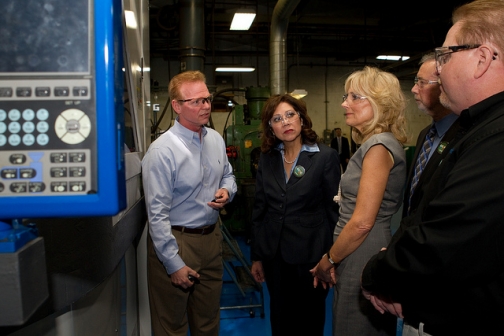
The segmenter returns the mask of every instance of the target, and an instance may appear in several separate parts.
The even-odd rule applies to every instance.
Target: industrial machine
[[[145,223],[145,211],[139,182],[140,174],[141,146],[125,146],[124,111],[125,79],[133,78],[130,64],[123,66],[128,51],[123,48],[126,42],[123,2],[119,0],[54,0],[48,1],[4,0],[0,20],[3,24],[0,70],[0,285],[0,334],[33,335],[79,335],[73,330],[89,335],[117,330],[121,322],[121,313],[118,309],[104,321],[95,318],[119,301],[119,296],[109,294],[119,287],[119,264],[135,265],[135,256],[125,257],[126,251],[132,247]],[[126,147],[137,147],[137,153],[125,153]],[[112,286],[112,290],[102,291],[99,286]],[[86,306],[86,314],[73,313]],[[90,299],[100,303],[89,303]]]
[[[260,130],[261,116],[261,112],[265,102],[270,96],[270,91],[268,87],[248,87],[245,92],[245,97],[248,103],[244,105],[236,105],[232,113],[232,121],[230,126],[226,128],[225,136],[227,154],[230,162],[233,167],[238,187],[238,192],[234,200],[226,210],[227,214],[223,215],[224,224],[233,232],[243,232],[247,233],[249,228],[255,190],[255,175],[257,170],[260,154],[260,141],[261,135]]]
[[[7,218],[91,215],[114,215],[126,207],[125,190],[124,146],[124,114],[122,102],[123,89],[122,56],[122,6],[120,1],[58,0],[47,3],[24,0],[7,0],[1,16],[5,33],[4,47],[0,51],[2,62],[0,69],[0,218]]]

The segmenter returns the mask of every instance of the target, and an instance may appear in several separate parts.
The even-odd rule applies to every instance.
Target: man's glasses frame
[[[195,107],[199,107],[202,104],[206,103],[211,104],[213,99],[213,95],[209,95],[208,97],[192,98],[180,100],[177,100],[178,102],[183,103],[187,102],[191,105]]]
[[[451,46],[441,47],[435,48],[436,70],[438,74],[441,72],[442,68],[449,60],[452,53],[480,48],[481,44],[465,44],[463,45]],[[495,60],[498,55],[495,51],[491,60]]]
[[[437,80],[429,80],[421,78],[417,76],[416,75],[414,79],[414,83],[416,86],[417,84],[419,88],[422,88],[427,85],[434,84],[439,84],[439,81]]]

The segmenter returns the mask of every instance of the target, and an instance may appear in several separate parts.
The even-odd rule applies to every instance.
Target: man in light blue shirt
[[[149,223],[148,256],[148,277],[152,327],[155,335],[187,335],[188,326],[192,335],[219,335],[220,295],[222,286],[221,231],[216,225],[220,209],[233,198],[237,190],[232,168],[226,155],[225,144],[221,135],[214,130],[203,126],[208,123],[211,111],[211,96],[207,88],[204,75],[198,71],[187,71],[176,76],[170,81],[169,90],[172,108],[178,115],[174,125],[151,144],[142,162],[142,173]]]

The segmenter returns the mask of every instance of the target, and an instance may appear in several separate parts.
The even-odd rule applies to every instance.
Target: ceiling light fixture
[[[253,10],[243,9],[239,9],[234,15],[230,28],[230,30],[248,30],[250,27],[255,18],[256,14]]]
[[[380,55],[376,57],[376,59],[381,60],[399,61],[400,60],[405,61],[409,59],[411,57],[407,56],[403,56],[389,55]]]
[[[251,72],[255,71],[255,68],[253,67],[245,67],[235,66],[232,66],[228,67],[217,67],[215,71],[218,72]]]
[[[295,89],[293,92],[289,93],[291,96],[299,100],[300,99],[306,96],[309,93],[306,90],[302,89]]]

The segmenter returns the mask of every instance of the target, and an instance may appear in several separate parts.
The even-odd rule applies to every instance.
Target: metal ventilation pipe
[[[179,0],[180,12],[180,73],[189,70],[198,70],[202,72],[204,71],[205,32],[204,29],[204,0]]]
[[[274,9],[272,17],[270,37],[270,86],[271,94],[283,94],[287,92],[287,82],[286,75],[287,71],[286,48],[286,44],[287,30],[290,16],[301,0],[279,0]]]

